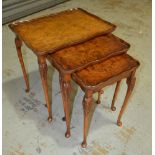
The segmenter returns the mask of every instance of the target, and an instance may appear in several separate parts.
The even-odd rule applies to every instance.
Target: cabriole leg
[[[17,36],[15,39],[15,43],[17,51],[18,56],[21,66],[24,78],[26,86],[26,90],[24,91],[29,92],[30,89],[29,82],[25,67],[23,59],[21,50],[22,42]]]
[[[59,74],[59,78],[60,84],[61,93],[62,97],[64,110],[65,116],[64,118],[63,116],[63,120],[66,121],[67,130],[65,134],[65,137],[68,138],[69,138],[71,134],[70,133],[70,115],[69,110],[70,112],[69,97],[71,89],[71,83],[70,85],[71,77],[70,75],[63,75]]]
[[[38,56],[38,61],[40,74],[42,82],[44,92],[45,96],[46,103],[49,115],[48,117],[48,121],[51,122],[52,120],[52,116],[51,105],[48,93],[48,89],[47,78],[47,70],[48,70],[46,62],[46,58],[42,56],[40,56],[39,58]]]
[[[81,145],[84,149],[87,145],[87,138],[88,132],[89,118],[89,114],[90,112],[93,99],[92,95],[93,97],[93,92],[88,90],[85,94],[85,96],[84,96],[82,104],[83,104],[84,116],[84,128],[83,141]]]
[[[136,72],[133,72],[129,78],[127,80],[127,86],[128,86],[126,95],[124,101],[123,105],[122,106],[118,117],[117,124],[118,126],[122,126],[122,124],[121,119],[124,112],[128,104],[128,101],[131,94],[135,85],[136,77],[135,79],[134,73]]]
[[[121,81],[118,81],[116,85],[115,91],[112,102],[111,106],[111,110],[114,111],[116,110],[116,107],[114,106],[115,104],[115,100],[116,102],[117,97],[120,87],[120,85]]]

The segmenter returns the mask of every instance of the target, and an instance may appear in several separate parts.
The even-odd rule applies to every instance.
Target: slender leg
[[[127,106],[129,98],[133,90],[135,84],[136,78],[134,77],[134,73],[136,72],[133,72],[129,78],[127,80],[127,86],[128,84],[127,92],[125,97],[124,102],[122,106],[118,117],[117,124],[118,126],[122,126],[122,124],[121,119],[124,112]]]
[[[101,95],[105,92],[102,90],[101,89],[98,93],[98,99],[96,103],[99,104],[101,103]]]
[[[89,123],[88,125],[89,121],[89,112],[90,112],[93,99],[92,97],[93,93],[93,92],[88,90],[85,94],[84,98],[83,99],[83,103],[84,117],[84,130],[83,141],[81,145],[84,149],[87,145],[87,139],[88,131],[88,127]]]
[[[60,90],[63,102],[63,107],[64,105],[64,100],[63,87],[63,83],[62,78],[60,72],[59,74],[59,78]],[[66,116],[62,117],[62,121],[66,121],[66,117],[64,117]],[[64,109],[64,114],[65,112],[65,107]]]
[[[70,115],[69,110],[70,112],[69,101],[69,96],[71,88],[70,84],[71,76],[69,75],[63,75],[59,74],[60,85],[62,97],[64,109],[65,117],[62,118],[65,120],[66,120],[67,132],[66,130],[65,137],[68,138],[69,138],[71,134],[70,133]]]
[[[15,43],[17,51],[18,56],[21,66],[24,77],[25,82],[26,86],[26,90],[24,91],[29,92],[29,90],[30,90],[28,77],[26,73],[26,69],[25,68],[23,59],[21,51],[22,42],[17,36],[15,39]]]
[[[111,106],[111,110],[114,111],[116,110],[116,107],[114,105],[117,98],[117,97],[119,90],[121,81],[118,81],[116,85],[114,96],[112,102]]]
[[[39,58],[38,56],[38,61],[40,73],[41,78],[44,92],[45,96],[45,98],[48,110],[49,116],[48,117],[48,121],[51,122],[52,120],[52,116],[51,105],[50,100],[48,95],[48,91],[47,78],[47,68],[48,70],[46,62],[46,58],[42,56],[40,56]]]

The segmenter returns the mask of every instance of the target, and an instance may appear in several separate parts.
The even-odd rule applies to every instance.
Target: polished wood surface
[[[16,36],[16,40],[15,41],[19,59],[21,64],[22,69],[26,85],[26,91],[29,91],[29,83],[25,68],[24,63],[22,56],[21,49],[22,42],[26,44],[37,56],[40,74],[43,88],[45,96],[46,104],[48,111],[48,121],[51,122],[52,120],[52,114],[51,105],[48,93],[47,76],[47,66],[46,59],[48,54],[52,53],[64,48],[84,42],[96,37],[107,34],[113,31],[116,27],[116,26],[94,15],[89,13],[86,11],[79,8],[75,8],[57,13],[34,19],[16,22],[9,24],[9,26]],[[70,88],[70,84],[71,74],[65,74],[60,72],[61,77],[60,83],[62,90],[62,95],[65,112],[67,130],[65,135],[68,137],[70,136],[70,131],[69,127],[70,121],[68,120],[68,116],[66,107],[68,106],[68,95]]]
[[[20,39],[24,41],[27,46],[33,50],[37,55],[43,55],[49,53],[51,53],[55,51],[71,45],[74,45],[90,39],[100,35],[106,34],[113,31],[115,29],[115,25],[103,20],[102,19],[79,8],[74,8],[76,9],[72,9],[53,14],[38,18],[30,20],[21,21],[10,24],[9,26],[12,30],[14,32],[18,35]]]
[[[68,97],[69,99],[68,91],[71,87],[70,82],[71,78],[71,74],[90,65],[95,64],[99,62],[109,58],[113,56],[118,55],[125,53],[129,49],[130,45],[121,39],[117,37],[112,34],[108,34],[104,36],[97,37],[86,42],[66,48],[56,52],[48,55],[47,58],[56,69],[58,69],[61,78],[60,82],[61,92],[64,108],[66,120],[67,130],[65,136],[68,137],[70,136],[70,130],[69,126],[70,122],[70,116],[68,115],[66,111],[69,111],[69,102]],[[99,89],[99,96],[98,103],[100,103],[100,100],[101,92]]]
[[[87,145],[88,123],[88,118],[91,108],[93,100],[93,93],[99,92],[97,103],[100,103],[101,91],[104,87],[111,84],[115,82],[117,82],[116,88],[111,108],[113,110],[115,110],[114,104],[117,97],[119,88],[120,86],[120,81],[124,78],[128,79],[127,80],[127,90],[125,98],[118,117],[117,124],[118,126],[122,126],[121,118],[127,106],[129,98],[131,94],[135,84],[136,79],[135,76],[135,72],[138,66],[139,66],[139,62],[130,56],[126,54],[122,54],[124,55],[120,55],[112,57],[100,63],[95,64],[84,69],[80,71],[73,73],[73,78],[80,86],[83,89],[85,93],[83,100],[84,119],[83,140],[82,144],[81,145],[82,147],[86,147]]]
[[[69,100],[66,98],[69,98],[69,94],[67,97],[66,95],[71,86],[70,85],[71,74],[90,65],[95,64],[109,58],[113,56],[120,55],[124,53],[126,53],[130,46],[130,45],[121,39],[112,34],[107,34],[107,35],[94,38],[86,42],[76,45],[63,49],[47,56],[48,59],[55,68],[58,69],[60,76],[61,74],[61,78],[64,82],[62,83],[66,83],[61,92],[63,101],[64,108],[70,108],[66,105],[69,105]],[[66,137],[69,137],[70,133],[70,128],[69,130],[68,124],[70,124],[69,120],[66,117],[67,130],[65,135],[69,135]],[[100,100],[101,92],[99,89],[99,98],[97,102],[100,103]],[[63,87],[61,86],[61,81],[60,83],[60,87]],[[68,117],[70,117],[71,116],[66,116]],[[70,109],[66,110],[69,111],[69,110]],[[66,115],[66,111],[65,114]]]
[[[95,64],[84,69],[75,73],[73,73],[74,75],[74,77],[79,83],[82,87],[96,86],[97,85],[114,79],[110,79],[124,73],[125,72],[130,71],[136,67],[139,66],[139,62],[133,59],[133,58],[126,54],[123,55],[119,55],[119,56],[112,57],[100,63],[96,64]]]
[[[78,83],[85,93],[83,100],[84,122],[84,126],[82,147],[86,147],[87,145],[88,124],[89,116],[93,100],[93,93],[98,92],[98,98],[97,103],[99,105],[103,87],[117,82],[117,83],[111,107],[114,112],[115,108],[114,105],[117,97],[120,85],[120,81],[125,77],[127,80],[127,92],[117,120],[117,125],[121,126],[122,124],[121,120],[128,103],[128,101],[134,87],[136,79],[135,76],[135,72],[140,63],[125,53],[126,53],[130,46],[129,44],[114,35],[109,33],[114,30],[116,26],[106,21],[79,8],[68,10],[58,13],[26,21],[22,21],[10,24],[9,26],[16,35],[15,41],[17,50],[25,81],[27,88],[26,90],[29,91],[29,83],[24,64],[21,52],[21,46],[23,41],[37,56],[40,74],[44,91],[46,103],[48,110],[48,121],[52,122],[52,111],[48,93],[47,76],[47,67],[46,58],[59,70],[59,78],[64,110],[67,129],[65,135],[67,138],[71,136],[70,129],[70,118],[69,95],[71,91],[71,76]]]
[[[48,56],[48,60],[59,70],[61,70],[61,72],[67,73],[71,73],[83,68],[91,64],[96,63],[103,60],[108,58],[112,56],[118,55],[124,53],[129,49],[130,45],[121,39],[112,34],[107,34],[109,35],[97,37],[84,43],[69,47],[56,52]]]

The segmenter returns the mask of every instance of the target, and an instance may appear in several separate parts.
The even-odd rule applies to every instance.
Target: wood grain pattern
[[[79,70],[91,64],[96,63],[103,60],[104,59],[106,59],[112,56],[118,55],[124,53],[129,49],[130,45],[124,41],[117,37],[112,34],[107,34],[109,35],[97,37],[93,39],[83,43],[63,49],[54,53],[49,55],[48,58],[48,60],[52,63],[54,63],[54,66],[63,72],[71,73],[75,71]]]
[[[75,73],[73,73],[74,75],[75,80],[77,80],[79,84],[83,86],[84,87],[90,87],[95,86],[99,84],[103,83],[118,75],[131,70],[138,67],[139,66],[139,62],[134,59],[130,56],[126,54],[122,55],[120,55],[118,56],[112,57],[100,63],[96,64],[95,64],[84,69]]]
[[[60,50],[47,56],[48,59],[54,67],[58,69],[60,75],[63,77],[64,75],[70,77],[72,73],[73,73],[90,65],[92,65],[102,61],[116,55],[119,55],[125,53],[129,49],[130,45],[124,41],[117,37],[112,34],[107,34],[107,35],[94,38],[86,42],[76,45]],[[63,102],[64,106],[65,104],[65,109],[66,109],[70,108],[67,106],[69,101],[68,102],[66,98],[70,98],[65,95],[66,93],[67,95],[67,88],[66,90],[64,86],[63,91],[61,91]],[[67,125],[67,129],[66,133],[69,133],[68,135],[70,136],[70,129],[68,126],[70,118],[67,117],[66,120]],[[100,96],[102,95],[99,95],[98,104],[100,101]],[[82,146],[86,145],[85,141],[84,141]],[[66,83],[69,83],[68,79]],[[100,93],[101,89],[99,89]]]
[[[115,29],[115,25],[103,20],[98,17],[87,12],[86,11],[79,8],[75,8],[54,14],[34,19],[30,20],[22,21],[10,24],[9,26],[12,30],[14,32],[19,36],[19,38],[25,42],[29,48],[31,48],[36,54],[41,55],[54,52],[55,51],[71,45],[79,43],[90,39],[99,35],[102,35],[111,32]]]

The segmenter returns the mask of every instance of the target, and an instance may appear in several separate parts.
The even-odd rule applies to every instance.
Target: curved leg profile
[[[29,92],[30,89],[28,77],[26,73],[26,71],[23,59],[21,51],[22,42],[17,36],[15,39],[15,43],[17,51],[18,56],[21,66],[24,77],[25,82],[26,86],[26,90],[24,91]]]
[[[70,115],[69,110],[70,112],[69,101],[69,96],[71,89],[70,82],[71,78],[70,75],[60,75],[59,73],[59,77],[60,85],[61,93],[62,97],[64,110],[65,116],[64,118],[63,116],[63,121],[66,121],[67,130],[65,134],[65,137],[68,138],[69,138],[71,134],[70,133]]]
[[[129,98],[133,90],[135,84],[136,78],[134,76],[134,71],[129,78],[127,80],[127,86],[128,84],[127,92],[125,97],[124,102],[121,108],[121,110],[118,117],[117,124],[118,126],[122,126],[122,124],[121,119],[124,112],[127,106]]]
[[[96,103],[99,104],[101,103],[101,95],[105,92],[102,90],[101,89],[98,93],[98,99]]]
[[[47,68],[48,70],[45,57],[41,56],[39,58],[38,56],[38,61],[40,74],[42,82],[44,92],[45,96],[46,103],[49,115],[48,117],[48,121],[51,122],[52,120],[52,116],[51,105],[48,93],[47,77]]]
[[[116,107],[113,105],[115,105],[115,101],[116,101],[119,90],[121,81],[118,81],[116,85],[115,91],[112,102],[111,106],[111,110],[114,111],[116,110]]]
[[[87,141],[88,127],[89,123],[88,125],[89,121],[89,112],[90,112],[93,99],[92,97],[93,93],[92,91],[87,91],[85,94],[85,95],[83,99],[83,103],[81,104],[83,104],[84,116],[84,130],[83,141],[81,145],[84,149],[87,145]]]

